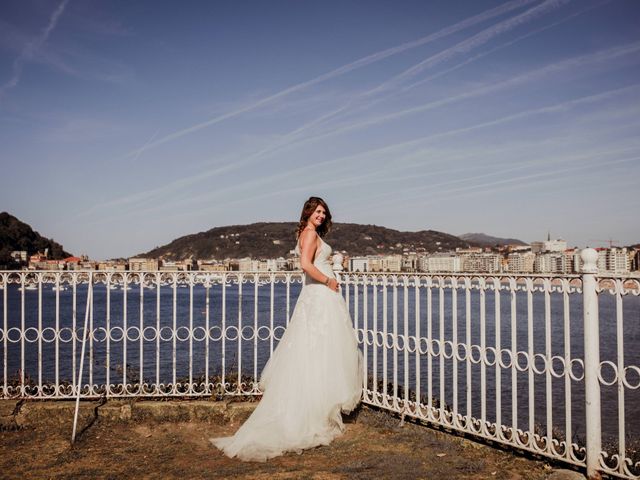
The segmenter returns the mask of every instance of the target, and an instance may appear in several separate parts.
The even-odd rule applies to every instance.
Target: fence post
[[[601,478],[600,469],[601,441],[601,402],[599,376],[600,365],[599,344],[599,319],[597,285],[596,281],[598,253],[593,249],[587,248],[582,250],[580,255],[582,262],[583,317],[584,327],[584,369],[585,391],[586,435],[586,455],[587,477],[592,480]]]

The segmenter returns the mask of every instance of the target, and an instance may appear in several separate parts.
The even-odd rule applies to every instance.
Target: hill
[[[31,226],[23,222],[6,212],[0,212],[0,265],[9,268],[15,265],[10,255],[13,250],[26,251],[28,255],[32,255],[38,252],[43,252],[48,249],[49,259],[61,259],[71,256],[62,246],[53,240],[42,236],[37,232],[33,230]]]
[[[170,260],[179,260],[191,257],[199,259],[217,259],[250,257],[258,259],[286,256],[295,246],[295,234],[296,222],[276,222],[218,227],[202,232],[181,237],[168,244],[139,255],[156,258],[161,257]],[[336,251],[340,251],[352,256],[409,252],[431,252],[452,250],[458,247],[468,247],[469,243],[457,237],[445,233],[429,230],[414,232],[403,232],[374,225],[364,225],[348,223],[335,223],[332,230],[327,236],[327,241]]]
[[[475,244],[479,246],[486,247],[492,247],[498,245],[526,245],[528,244],[518,239],[510,238],[503,238],[490,236],[483,233],[465,233],[467,234],[460,235],[459,238],[470,243]]]

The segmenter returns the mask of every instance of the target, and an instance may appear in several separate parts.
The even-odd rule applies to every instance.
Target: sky
[[[640,2],[632,0],[305,1],[189,1],[5,0],[0,3],[0,207],[74,253],[97,259],[133,256],[180,237],[219,226],[274,221],[298,221],[303,202],[311,195],[325,198],[335,221],[379,225],[404,231],[435,230],[457,235],[473,231],[530,241],[562,237],[571,246],[607,246],[609,238],[617,245],[640,243]]]

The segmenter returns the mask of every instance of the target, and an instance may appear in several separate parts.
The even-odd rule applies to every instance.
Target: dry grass
[[[329,446],[308,450],[301,454],[288,454],[264,463],[249,463],[227,458],[209,444],[208,438],[233,434],[239,423],[220,425],[203,421],[160,422],[151,420],[122,422],[99,419],[84,432],[73,447],[69,443],[71,424],[3,431],[0,435],[0,470],[3,478],[169,478],[192,479],[207,478],[270,479],[360,479],[377,478],[410,479],[425,478],[476,479],[485,478],[508,479],[544,479],[551,469],[543,462],[531,460],[411,423],[399,428],[397,419],[383,412],[364,408],[348,419],[347,432]]]

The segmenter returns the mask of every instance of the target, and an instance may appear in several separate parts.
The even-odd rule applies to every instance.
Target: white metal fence
[[[623,478],[640,478],[640,411],[640,279],[627,277],[597,278],[589,250],[584,254],[585,274],[568,276],[496,275],[342,274],[342,287],[364,355],[364,402],[447,429],[472,435],[586,468],[591,477],[599,471]],[[300,272],[0,272],[0,296],[2,303],[0,346],[4,362],[0,398],[136,397],[258,395],[257,377],[286,328],[301,287]]]

